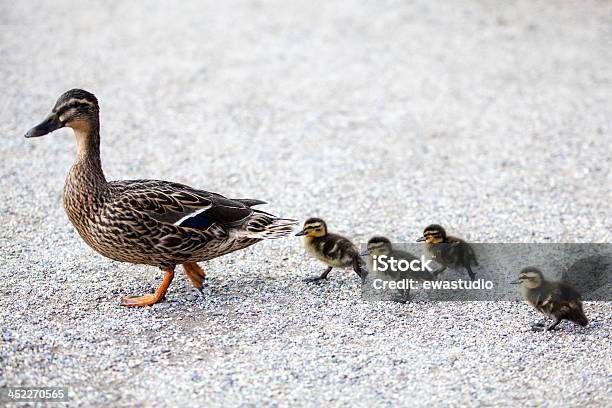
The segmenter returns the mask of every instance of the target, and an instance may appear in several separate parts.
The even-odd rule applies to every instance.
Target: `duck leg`
[[[332,268],[331,266],[327,268],[320,276],[312,278],[307,278],[303,280],[306,282],[315,282],[321,280],[326,280],[329,273],[331,272]]]
[[[398,303],[409,303],[410,301],[410,289],[409,287],[406,289],[401,289],[399,290],[399,294]]]
[[[432,273],[433,278],[437,278],[438,274],[439,275],[447,269],[447,267],[445,266],[443,266],[441,267]]]
[[[557,325],[561,322],[562,319],[558,318],[556,318],[554,323],[551,325],[545,330],[550,331],[551,331],[555,330]]]
[[[474,272],[472,270],[470,265],[468,263],[465,267],[468,273],[469,277],[471,281],[474,281],[476,276]]]
[[[158,302],[163,299],[167,290],[173,279],[174,275],[174,271],[165,271],[165,275],[163,280],[160,286],[154,294],[148,294],[141,297],[123,297],[121,304],[122,306],[131,307],[147,306],[152,305]]]
[[[183,266],[185,273],[191,282],[194,287],[201,292],[204,285],[204,282],[206,278],[206,273],[197,263],[193,262],[185,263],[184,262]]]
[[[352,264],[353,269],[357,274],[360,278],[363,285],[365,283],[368,272],[362,267],[361,262],[359,256],[355,256],[353,259],[353,266]]]

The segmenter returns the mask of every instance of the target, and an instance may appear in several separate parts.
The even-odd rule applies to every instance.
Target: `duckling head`
[[[445,229],[441,225],[435,224],[431,224],[424,229],[423,236],[417,239],[417,242],[421,242],[424,241],[429,244],[435,244],[444,242],[447,236]]]
[[[52,109],[51,113],[39,124],[28,131],[25,135],[26,138],[38,137],[43,136],[63,127],[69,127],[74,129],[77,133],[82,132],[86,133],[94,127],[99,128],[99,108],[97,98],[92,94],[86,91],[79,89],[73,89],[66,92],[60,96]]]
[[[322,219],[318,218],[310,218],[305,221],[302,231],[298,232],[295,236],[318,237],[322,237],[327,235],[327,228],[326,224]]]
[[[380,236],[375,236],[370,239],[367,244],[367,252],[361,254],[361,255],[380,256],[384,255],[388,256],[392,250],[392,243],[388,238]]]
[[[542,272],[538,269],[534,267],[527,267],[520,271],[518,277],[518,281],[522,286],[526,288],[533,289],[537,288],[541,286],[544,279]]]

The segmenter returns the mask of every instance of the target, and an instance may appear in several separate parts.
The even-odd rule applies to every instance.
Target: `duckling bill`
[[[473,249],[467,242],[460,238],[448,235],[443,227],[437,224],[431,224],[424,229],[423,236],[417,239],[417,242],[425,241],[426,248],[431,257],[436,262],[443,266],[438,272],[440,273],[447,268],[465,268],[471,280],[474,281],[476,276],[471,267],[479,266]]]
[[[306,279],[309,282],[313,282],[327,279],[328,275],[334,267],[340,268],[351,267],[363,282],[367,273],[362,268],[358,249],[349,239],[337,234],[328,232],[326,222],[319,218],[310,218],[304,222],[303,230],[297,233],[296,236],[303,236],[305,248],[308,254],[329,266],[320,276]]]
[[[512,283],[520,284],[522,293],[527,302],[537,310],[555,321],[545,330],[551,331],[555,329],[562,320],[567,320],[583,327],[588,326],[588,320],[583,310],[581,295],[571,286],[565,283],[546,280],[540,270],[534,267],[530,267],[523,269],[519,274],[518,281]],[[537,323],[531,326],[534,331],[538,331],[543,330],[544,323]]]
[[[176,266],[182,264],[187,276],[197,290],[201,290],[206,274],[196,262],[205,261],[250,246],[264,239],[280,238],[291,233],[297,223],[293,220],[280,218],[250,207],[266,203],[255,199],[230,199],[218,194],[167,181],[153,180],[106,181],[100,158],[100,128],[98,100],[92,93],[75,88],[60,96],[49,115],[39,124],[26,133],[25,138],[41,137],[63,127],[71,128],[74,132],[77,144],[77,158],[66,179],[63,197],[64,207],[70,221],[87,244],[103,256],[118,261],[155,266],[164,272],[163,282],[154,294],[123,299],[122,306],[142,306],[151,305],[163,299],[173,279]]]

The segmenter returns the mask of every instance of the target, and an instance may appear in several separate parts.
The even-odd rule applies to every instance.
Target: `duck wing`
[[[477,258],[473,249],[471,245],[464,240],[460,238],[449,236],[446,241],[450,244],[449,253],[453,258],[455,262],[460,261],[464,265],[473,265],[478,266]]]
[[[577,291],[571,286],[567,284],[560,282],[552,286],[551,293],[551,297],[553,301],[562,302],[567,302],[579,300],[582,298],[579,292]]]
[[[255,212],[249,206],[263,204],[263,201],[251,199],[229,199],[219,194],[197,189],[178,183],[156,180],[127,180],[123,181],[115,181],[110,183],[114,193],[113,198],[124,206],[138,212],[144,213],[158,221],[183,227],[199,229],[207,229],[214,225],[225,227],[233,227],[241,224]]]
[[[588,323],[588,319],[584,313],[582,303],[581,295],[571,286],[567,284],[559,282],[550,284],[552,291],[551,289],[550,297],[551,301],[549,306],[553,314],[558,318],[564,318],[582,326],[586,326]]]

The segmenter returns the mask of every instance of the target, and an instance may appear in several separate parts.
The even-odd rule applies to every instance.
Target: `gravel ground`
[[[121,294],[145,294],[157,288],[163,274],[153,268],[116,263],[98,256],[82,242],[66,218],[61,205],[62,183],[75,154],[74,138],[67,129],[38,140],[23,140],[24,132],[44,117],[62,92],[77,86],[94,92],[101,101],[103,162],[108,179],[149,177],[177,181],[233,196],[266,199],[271,213],[303,219],[314,214],[327,219],[331,229],[363,242],[376,233],[412,242],[429,222],[440,222],[467,239],[482,242],[611,242],[612,4],[608,1],[515,1],[504,4],[482,1],[287,2],[146,2],[12,1],[0,0],[0,136],[1,309],[0,386],[69,386],[74,406],[254,406],[612,406],[612,302],[588,302],[585,307],[592,325],[580,330],[565,322],[557,333],[531,333],[528,325],[538,317],[524,302],[420,302],[406,305],[363,301],[353,271],[335,271],[329,284],[309,285],[300,281],[324,268],[306,256],[297,237],[266,243],[206,263],[210,286],[203,298],[179,272],[164,303],[136,311],[118,306]]]

